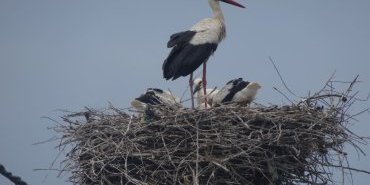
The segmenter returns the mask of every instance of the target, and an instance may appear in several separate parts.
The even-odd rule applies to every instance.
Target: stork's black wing
[[[196,45],[190,44],[190,41],[194,36],[197,33],[193,31],[186,31],[184,32],[176,33],[171,36],[170,40],[167,45],[169,47],[173,47],[168,57],[164,62],[162,67],[163,71],[163,75],[166,80],[170,79],[174,80],[181,76],[187,76],[198,68],[202,63],[206,62],[213,53],[217,48],[217,44],[211,43],[207,43]]]
[[[237,93],[245,88],[250,83],[247,81],[243,81],[242,77],[237,79],[235,79],[228,82],[227,85],[232,85],[232,87],[230,89],[228,94],[223,98],[222,103],[228,102],[232,101],[232,100],[236,93]]]
[[[170,39],[167,44],[167,47],[170,48],[174,47],[175,45],[179,45],[190,42],[190,41],[196,33],[195,31],[186,31],[182,32],[176,33],[170,36]]]

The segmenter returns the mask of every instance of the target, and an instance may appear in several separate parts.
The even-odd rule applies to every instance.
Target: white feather
[[[261,85],[256,82],[251,82],[243,89],[235,94],[231,101],[232,102],[239,103],[243,103],[250,104],[255,98],[259,89],[261,88]],[[232,89],[233,85],[231,82],[230,84],[226,84],[213,98],[213,101],[212,106],[214,106],[218,104],[221,104],[223,99],[229,94],[231,89]]]
[[[139,112],[144,112],[147,107],[147,104],[141,102],[137,100],[132,100],[131,102],[131,106],[137,110]]]
[[[171,106],[178,105],[180,104],[180,98],[177,97],[170,92],[168,91],[163,91],[163,93],[157,93],[156,91],[156,96],[158,96],[160,100],[163,104]]]
[[[223,99],[230,93],[230,89],[233,87],[232,84],[226,84],[213,98],[212,106],[214,106],[218,104],[221,104]]]
[[[201,105],[205,105],[204,103],[205,98],[203,88],[202,80],[199,78],[198,78],[194,80],[195,88],[197,88],[197,96],[196,98],[198,106]],[[206,89],[207,100],[207,104],[210,105],[214,104],[213,103],[213,99],[216,94],[218,94],[219,90],[215,88],[213,89]],[[211,106],[207,106],[209,107]]]
[[[254,82],[251,83],[246,86],[248,87],[246,87],[234,95],[232,102],[242,103],[246,103],[248,104],[252,102],[255,98],[257,94],[257,92],[261,87],[258,83]]]
[[[207,99],[207,103],[211,105],[212,105],[213,99],[213,97],[220,91],[216,89],[206,89]],[[197,101],[198,105],[203,104],[204,106],[204,102],[205,98],[204,95],[203,88],[197,92]]]
[[[200,110],[205,110],[206,108],[204,103],[200,104],[198,104],[197,109]],[[212,106],[208,104],[207,103],[207,108],[210,108]]]
[[[157,98],[158,96],[158,102],[159,100],[160,104],[172,107],[181,107],[180,99],[168,91],[163,91],[162,93],[148,88],[147,93],[150,91],[154,93]],[[132,107],[141,112],[145,111],[148,107],[148,105],[147,104],[135,99],[136,100],[131,101],[131,103]]]
[[[196,24],[189,30],[198,32],[194,35],[194,37],[190,40],[190,44],[197,45],[205,44],[208,43],[213,44],[217,44],[221,42],[225,36],[225,27],[223,23],[223,22],[218,19],[214,18],[207,18],[202,20]]]

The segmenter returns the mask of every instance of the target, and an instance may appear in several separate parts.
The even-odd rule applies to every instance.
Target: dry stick
[[[273,87],[273,89],[280,93],[283,97],[285,97],[292,105],[294,102],[288,98],[285,94],[275,87]]]
[[[269,60],[273,65],[275,69],[278,74],[281,81],[285,87],[288,91],[289,92],[296,97],[299,97],[289,89],[287,85],[279,71],[276,65],[271,56],[269,56]]]
[[[165,150],[166,148],[167,155],[171,163],[175,168],[176,166],[172,160],[171,155],[169,151],[169,149],[168,149],[162,134],[161,133],[161,137]]]
[[[199,124],[200,118],[198,121],[197,119],[196,126],[196,148],[197,146],[196,151],[196,169],[195,174],[196,172],[195,181],[196,179],[195,185],[199,185]]]
[[[341,168],[349,170],[358,172],[365,173],[370,175],[370,171],[363,170],[350,167],[343,166],[331,164],[331,165],[324,164],[322,163],[321,165],[329,167]]]
[[[49,168],[50,169],[52,169],[54,166],[56,162],[59,158],[64,150],[67,146],[68,145],[64,145],[63,148],[61,144],[59,144],[58,147],[59,147],[59,151],[57,155],[50,165]],[[45,183],[47,178],[48,178],[49,173],[48,175],[47,173],[44,177],[42,182]],[[62,173],[65,170],[60,170],[58,176],[59,177]],[[62,140],[63,139],[59,140],[62,141]],[[35,169],[34,171],[36,171]],[[60,149],[61,148],[63,149]]]
[[[133,115],[130,116],[130,121],[129,122],[126,130],[123,135],[126,136],[130,129],[131,123],[132,123]]]
[[[44,141],[37,142],[32,144],[33,145],[38,145],[48,143],[55,141],[59,141],[62,139],[60,137],[55,136],[51,137],[51,138]]]

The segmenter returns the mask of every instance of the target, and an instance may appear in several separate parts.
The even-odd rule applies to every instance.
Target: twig
[[[279,71],[276,65],[271,56],[269,56],[269,60],[272,65],[273,63],[273,66],[276,72],[277,72],[280,79],[284,86],[288,91],[290,93],[294,96],[297,97],[297,95],[290,90],[290,87],[289,89],[285,81]]]

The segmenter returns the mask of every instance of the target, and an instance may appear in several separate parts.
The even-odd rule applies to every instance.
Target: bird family
[[[233,0],[208,0],[213,13],[213,17],[201,20],[188,30],[176,33],[171,35],[167,45],[171,50],[168,56],[164,61],[162,66],[163,76],[166,80],[175,80],[180,77],[189,76],[189,83],[192,109],[195,109],[195,100],[199,109],[205,109],[226,103],[250,104],[254,100],[258,90],[262,87],[256,82],[251,82],[245,81],[241,78],[231,80],[221,89],[207,89],[206,67],[208,59],[216,50],[218,45],[226,36],[226,30],[224,17],[220,6],[220,2],[227,3],[244,9],[245,7]],[[132,101],[131,104],[134,108],[140,111],[144,111],[148,105],[164,105],[181,107],[180,99],[170,92],[154,88],[149,88],[146,93]],[[193,79],[193,72],[198,69],[203,64],[202,78]]]

